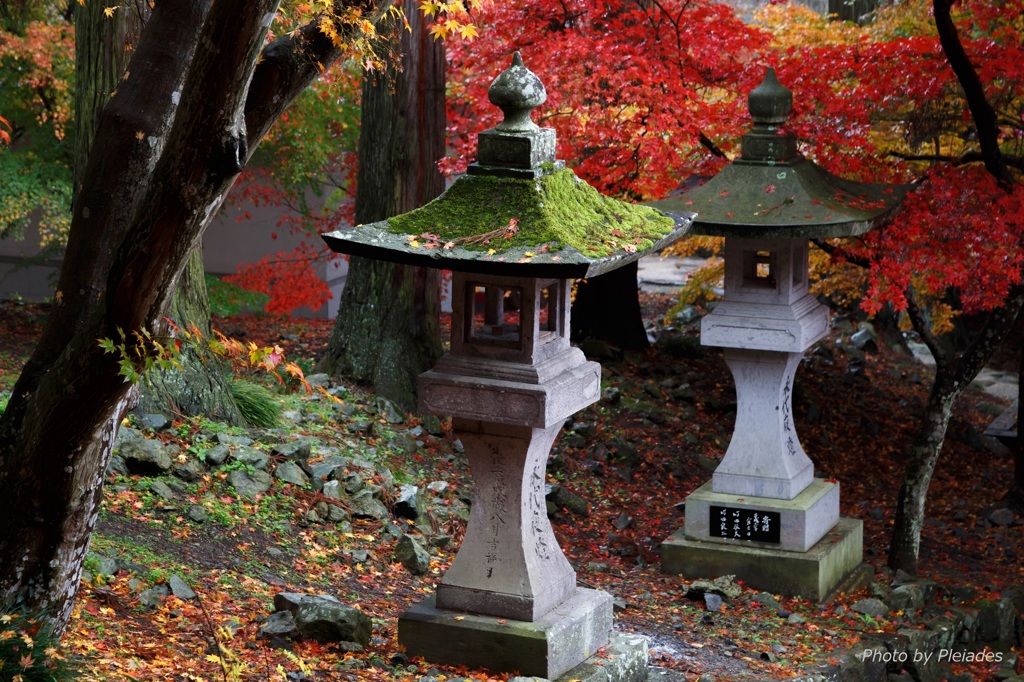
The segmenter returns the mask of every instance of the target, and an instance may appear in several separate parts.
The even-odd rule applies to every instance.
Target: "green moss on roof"
[[[393,230],[409,235],[434,234],[442,242],[456,241],[465,248],[486,251],[521,246],[530,247],[548,244],[553,251],[569,245],[589,257],[598,258],[620,251],[644,250],[650,248],[654,241],[670,233],[675,226],[674,220],[654,208],[622,202],[605,196],[578,178],[568,168],[533,179],[506,178],[483,175],[467,175],[460,178],[439,198],[422,207],[386,221]],[[509,239],[499,236],[514,218],[519,231]],[[498,232],[486,243],[472,238]]]

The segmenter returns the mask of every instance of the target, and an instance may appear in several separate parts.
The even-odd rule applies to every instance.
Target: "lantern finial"
[[[793,97],[791,91],[781,84],[777,77],[773,68],[768,68],[761,84],[748,94],[748,109],[756,126],[763,125],[772,126],[784,124],[792,110]]]
[[[502,109],[506,119],[494,129],[504,132],[538,131],[538,126],[531,121],[531,111],[545,102],[547,95],[543,83],[534,73],[525,67],[520,53],[516,51],[513,56],[512,65],[500,74],[489,87],[488,96],[492,103]]]

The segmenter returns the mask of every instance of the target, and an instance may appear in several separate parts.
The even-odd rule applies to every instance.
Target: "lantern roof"
[[[741,155],[705,183],[682,194],[648,204],[669,213],[697,211],[693,233],[717,236],[759,238],[828,238],[861,235],[889,217],[903,198],[907,187],[899,185],[857,183],[833,175],[798,153],[794,136],[783,127],[792,109],[792,93],[779,82],[773,69],[769,68],[763,82],[748,95],[748,106],[754,125],[743,137]]]
[[[555,157],[555,130],[537,126],[531,119],[531,111],[546,100],[546,91],[540,79],[525,67],[518,51],[509,67],[489,86],[489,100],[504,111],[504,121],[478,135],[478,159],[440,197],[417,209],[391,218],[322,235],[332,250],[348,254],[415,265],[486,274],[525,277],[577,278],[595,276],[619,267],[683,237],[694,217],[688,210],[669,215],[656,208],[628,203],[605,196],[578,177]]]

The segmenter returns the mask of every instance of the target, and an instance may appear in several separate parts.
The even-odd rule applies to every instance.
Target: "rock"
[[[275,478],[288,483],[302,487],[308,486],[309,478],[300,466],[294,461],[286,461],[278,465],[274,473]]]
[[[780,609],[780,605],[774,595],[766,592],[760,592],[753,596],[752,601],[762,605],[774,612],[776,612]]]
[[[303,420],[303,413],[299,410],[284,410],[281,414],[282,418],[291,422],[295,424],[301,424]]]
[[[323,482],[322,493],[326,498],[333,499],[342,499],[342,493],[341,482],[334,480]]]
[[[336,523],[351,521],[351,515],[343,508],[329,503],[327,510],[327,520]]]
[[[554,505],[556,509],[560,509],[564,508],[574,515],[586,517],[590,512],[589,504],[584,498],[569,490],[563,486],[546,484],[546,500]]]
[[[162,607],[164,598],[170,595],[170,590],[167,584],[160,584],[145,590],[139,593],[139,601],[142,606],[154,609]]]
[[[111,456],[108,462],[106,473],[111,474],[124,475],[128,475],[128,470],[123,458],[116,454]]]
[[[925,595],[923,589],[918,585],[914,583],[908,583],[895,587],[887,598],[887,602],[891,610],[914,611],[922,609],[925,604]]]
[[[250,500],[254,500],[256,496],[265,492],[271,487],[273,480],[271,476],[264,471],[257,470],[250,473],[242,470],[234,470],[228,473],[228,481],[233,486],[240,497]]]
[[[430,561],[429,555],[419,542],[412,536],[405,534],[399,539],[395,549],[395,560],[399,561],[409,572],[415,575],[423,575],[428,570]]]
[[[417,519],[420,514],[420,498],[418,486],[406,484],[399,489],[398,496],[393,506],[393,512],[396,517],[413,520]]]
[[[391,424],[400,424],[406,421],[406,413],[391,401],[382,397],[377,397],[375,404],[378,414]]]
[[[155,413],[142,414],[138,419],[139,426],[155,431],[159,431],[164,429],[171,423],[167,416]]]
[[[213,466],[220,466],[226,462],[231,453],[230,447],[226,444],[219,444],[207,450],[204,456],[204,459],[207,464]]]
[[[365,646],[369,644],[372,631],[372,624],[369,618],[359,610],[345,605],[330,595],[292,595],[285,601],[286,609],[279,608],[279,595],[275,595],[275,607],[280,611],[286,610],[293,615],[295,627],[301,636],[321,643],[338,642],[353,642]]]
[[[150,483],[149,488],[150,492],[165,500],[170,501],[176,498],[175,492],[171,488],[165,481],[155,480]]]
[[[400,453],[405,454],[411,454],[416,452],[419,448],[419,443],[415,437],[407,431],[403,431],[395,434],[387,443],[387,447]]]
[[[90,557],[94,562],[94,571],[95,575],[109,577],[113,576],[117,573],[119,566],[117,559],[93,554],[90,553]]]
[[[204,468],[201,462],[196,459],[189,459],[183,463],[174,465],[173,470],[173,474],[178,478],[187,482],[194,482],[200,480],[204,472]]]
[[[433,481],[427,485],[427,490],[437,494],[443,493],[449,486],[448,482],[442,481]]]
[[[353,518],[359,518],[381,520],[386,520],[390,517],[387,509],[380,500],[375,499],[371,491],[363,490],[350,499],[349,504]]]
[[[264,452],[248,446],[242,446],[231,452],[230,459],[245,465],[251,466],[258,470],[262,470],[266,468],[269,462],[269,456]]]
[[[613,522],[613,526],[620,532],[625,530],[631,526],[635,520],[623,511]]]
[[[191,505],[186,511],[186,516],[195,523],[204,523],[209,519],[209,515],[207,511],[204,507],[197,505]]]
[[[295,637],[299,634],[291,611],[283,610],[272,614],[261,626],[258,631],[257,635],[262,638],[269,639],[276,637]]]
[[[283,457],[290,460],[297,461],[304,461],[309,459],[311,455],[312,445],[310,441],[304,439],[300,439],[274,445],[271,451],[272,455]]]
[[[235,435],[223,433],[216,433],[213,439],[216,443],[234,447],[248,446],[253,443],[253,439],[247,436],[241,435]]]
[[[806,618],[799,614],[795,613],[791,613],[787,618],[787,622],[792,625],[801,625],[806,623]]]
[[[716,612],[720,610],[724,602],[721,596],[712,592],[705,592],[703,597],[707,611]]]
[[[701,599],[705,593],[713,593],[729,599],[734,599],[740,596],[742,592],[742,587],[735,583],[735,575],[726,575],[717,577],[713,580],[701,579],[693,581],[686,592],[685,596],[690,599]]]
[[[152,476],[164,474],[172,468],[173,462],[167,451],[166,447],[159,441],[146,439],[135,432],[135,437],[129,437],[122,442],[119,454],[124,461],[127,469],[131,474],[146,476]]]
[[[611,385],[603,391],[603,400],[610,405],[615,405],[621,400],[622,394],[620,389]]]
[[[1012,642],[1014,635],[1015,612],[1012,600],[1005,598],[996,601],[982,601],[974,604],[979,610],[977,622],[977,639],[982,642],[1004,642],[1008,644]]]
[[[994,525],[999,526],[1011,526],[1014,522],[1014,515],[1011,509],[1005,508],[1001,508],[993,511],[987,517],[988,521]]]
[[[198,596],[184,580],[175,574],[170,577],[168,584],[171,594],[183,600],[189,600],[194,599]]]
[[[878,618],[887,615],[890,609],[886,603],[876,598],[866,598],[854,603],[850,608],[851,610],[868,616],[874,618]]]

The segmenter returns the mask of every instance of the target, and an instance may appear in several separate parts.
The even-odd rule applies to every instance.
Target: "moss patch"
[[[607,256],[617,251],[645,250],[674,229],[674,221],[656,209],[622,202],[605,196],[575,176],[571,170],[563,169],[536,179],[519,179],[467,174],[460,178],[439,198],[420,208],[387,221],[394,231],[411,235],[434,234],[441,243],[498,233],[486,242],[459,241],[467,249],[484,251],[518,247],[537,247],[547,244],[553,251],[568,245],[593,258]],[[514,219],[518,220],[518,231],[508,239],[499,234]]]

